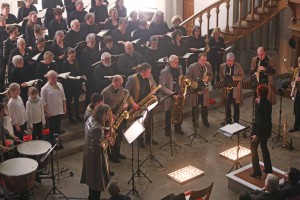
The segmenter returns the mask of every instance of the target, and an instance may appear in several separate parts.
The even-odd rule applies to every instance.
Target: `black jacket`
[[[49,36],[52,40],[53,39],[56,32],[56,31],[60,30],[62,31],[66,31],[68,30],[66,21],[62,18],[60,23],[59,21],[58,23],[58,21],[54,19],[50,22],[48,32],[49,30]]]
[[[103,5],[102,5],[99,7],[95,5],[96,6],[92,6],[89,11],[90,12],[94,13],[95,15],[95,23],[104,22],[105,20],[105,19],[109,18],[107,6]]]
[[[145,60],[141,54],[139,52],[135,51],[133,54],[133,56],[128,55],[130,54],[125,53],[121,55],[118,59],[117,66],[117,73],[122,74],[120,75],[124,75],[127,77],[135,73],[135,72],[136,71],[131,68],[135,67],[139,66],[137,65],[143,63]]]
[[[73,21],[75,19],[76,19],[81,23],[85,22],[84,21],[84,18],[87,13],[87,12],[83,10],[82,12],[79,12],[75,10],[68,15],[68,20],[67,18],[69,27],[72,20]]]
[[[75,47],[76,45],[76,43],[80,42],[86,39],[84,38],[82,33],[80,32],[82,31],[75,32],[75,31],[71,29],[66,33],[65,37],[65,41],[68,42],[71,47]]]

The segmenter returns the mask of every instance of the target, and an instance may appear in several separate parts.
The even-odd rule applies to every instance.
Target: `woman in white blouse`
[[[47,118],[48,116],[49,122],[50,142],[54,142],[55,141],[54,136],[54,134],[58,134],[60,129],[61,121],[61,115],[62,115],[67,112],[66,111],[66,100],[64,91],[63,87],[61,83],[57,82],[57,75],[58,75],[54,70],[50,70],[45,76],[48,80],[48,82],[42,87],[41,92],[41,97],[44,103],[44,108]]]

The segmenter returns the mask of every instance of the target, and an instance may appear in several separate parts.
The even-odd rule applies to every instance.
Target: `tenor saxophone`
[[[296,82],[297,77],[299,74],[299,67],[298,67],[294,69],[292,81],[291,82],[291,86],[292,88],[290,96],[291,96],[294,101],[294,96],[297,83]]]
[[[139,102],[138,105],[140,109],[136,110],[133,108],[128,112],[129,116],[128,120],[131,121],[133,121],[136,117],[142,113],[144,108],[146,108],[150,105],[156,102],[157,102],[157,98],[153,96],[162,86],[159,83],[159,85],[153,88],[150,93]]]
[[[126,93],[121,104],[119,106],[117,113],[114,115],[116,116],[115,121],[113,127],[115,130],[118,129],[118,128],[124,119],[128,119],[129,118],[129,114],[127,110],[124,110],[124,107],[128,99],[129,95],[129,91],[124,89],[125,93]]]
[[[111,110],[110,111],[108,121],[104,122],[103,130],[104,128],[104,133],[105,137],[103,137],[100,141],[102,147],[105,151],[107,150],[109,146],[113,146],[115,144],[116,138],[116,133],[114,127],[113,129],[115,118]]]
[[[282,146],[285,147],[286,147],[287,143],[287,135],[288,131],[287,128],[288,130],[287,123],[287,118],[285,118],[283,125],[283,133],[282,134],[283,138],[283,142]]]
[[[172,109],[172,122],[175,124],[181,124],[183,120],[183,110],[186,98],[186,96],[188,89],[191,85],[191,81],[184,76],[185,75],[180,75],[179,79],[180,91],[173,102]]]

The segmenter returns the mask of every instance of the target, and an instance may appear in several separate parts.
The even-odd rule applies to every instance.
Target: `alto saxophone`
[[[257,81],[258,85],[260,82],[260,73],[259,69],[258,69],[261,64],[261,60],[259,58],[259,61],[257,65],[257,73],[255,73],[255,74]]]
[[[183,110],[186,98],[186,96],[188,89],[191,85],[191,81],[184,76],[185,75],[180,75],[179,78],[180,91],[173,102],[172,109],[172,122],[175,124],[181,124],[183,120]]]
[[[129,91],[124,89],[125,93],[126,93],[121,104],[119,106],[118,110],[115,115],[116,116],[115,121],[113,127],[115,130],[118,129],[118,128],[124,119],[128,119],[129,118],[129,114],[127,110],[124,110],[124,107],[128,99],[129,95]]]
[[[204,79],[207,75],[207,71],[208,71],[206,66],[204,63],[204,70],[202,74],[202,78],[205,88],[204,89],[208,88],[209,84],[208,85],[208,80],[204,80]]]
[[[294,101],[294,99],[295,91],[297,83],[296,81],[297,77],[299,74],[299,67],[298,67],[294,69],[293,76],[291,83],[291,86],[292,88],[290,96],[291,96]]]
[[[156,102],[157,102],[157,98],[153,96],[162,86],[159,83],[159,85],[153,88],[150,93],[139,102],[138,105],[140,109],[136,110],[133,108],[128,112],[129,116],[128,120],[131,121],[132,121],[139,115],[143,112],[143,108],[147,108],[150,105]]]
[[[103,149],[104,150],[106,151],[109,146],[113,146],[115,144],[116,138],[116,133],[114,127],[113,129],[115,118],[111,110],[110,111],[110,112],[108,120],[105,122],[104,123],[104,133],[105,137],[100,140],[101,145]]]

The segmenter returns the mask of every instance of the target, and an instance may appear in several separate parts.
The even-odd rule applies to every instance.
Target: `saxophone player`
[[[112,83],[110,85],[103,89],[102,94],[104,99],[104,103],[110,106],[112,113],[116,116],[119,111],[122,111],[127,108],[127,103],[123,104],[123,99],[124,99],[126,95],[126,91],[122,88],[123,80],[122,76],[118,75],[114,75],[112,79]],[[114,162],[115,163],[120,163],[120,159],[126,159],[126,156],[121,154],[120,151],[121,144],[123,132],[122,133],[123,129],[122,122],[121,125],[117,128],[116,133],[117,134],[115,143],[111,148],[111,153],[109,157],[110,161]],[[121,109],[120,106],[124,106]]]
[[[192,64],[188,67],[187,72],[187,76],[191,81],[192,82],[191,87],[197,90],[197,92],[196,92],[190,96],[190,100],[192,105],[192,118],[193,124],[196,128],[198,126],[197,117],[198,114],[197,109],[198,105],[201,104],[201,115],[202,121],[205,127],[209,127],[208,117],[209,95],[208,84],[212,79],[213,78],[212,73],[212,69],[211,65],[207,60],[207,55],[204,53],[200,53],[198,56],[198,62]],[[198,95],[198,98],[195,96]]]
[[[152,88],[156,86],[156,84],[152,76],[151,77],[151,72],[152,66],[147,63],[142,63],[140,66],[140,72],[134,74],[128,77],[125,87],[129,92],[129,96],[128,100],[130,105],[136,110],[143,109],[138,105],[138,101],[139,102],[150,93]],[[152,132],[152,126],[153,114],[151,110],[147,115],[146,119],[144,120],[146,143],[148,143],[152,142],[153,146],[158,144],[152,137],[151,130]],[[140,135],[138,138],[138,144],[141,148],[145,148],[144,136]]]
[[[221,80],[224,81],[225,76],[231,76],[233,81],[239,81],[238,85],[228,91],[224,90],[222,99],[226,98],[225,103],[226,117],[226,121],[221,124],[221,125],[230,124],[232,123],[231,112],[231,104],[233,104],[234,110],[233,121],[239,124],[240,109],[239,107],[242,102],[242,91],[241,82],[244,78],[244,72],[242,67],[240,63],[236,62],[235,61],[235,55],[231,52],[229,52],[226,56],[226,62],[220,65],[220,75],[219,75]],[[225,92],[229,92],[226,96]]]
[[[273,75],[276,73],[274,60],[270,57],[268,56],[264,47],[258,47],[257,52],[257,56],[256,56],[252,58],[251,69],[251,74],[256,78],[258,83],[256,84],[261,84],[268,85],[269,92],[268,99],[272,104],[272,105],[276,104],[276,94],[273,93],[269,84],[273,84]],[[256,99],[256,95],[255,93],[255,97]]]
[[[159,82],[162,86],[160,93],[164,96],[170,95],[174,92],[178,94],[180,91],[179,78],[181,74],[182,76],[182,68],[180,64],[179,66],[179,58],[175,55],[171,55],[169,58],[169,64],[162,70],[161,70],[159,78]],[[172,112],[171,114],[172,106],[172,99],[170,98],[166,98],[168,99],[165,99],[163,104],[165,111],[165,134],[166,136],[170,136],[171,132],[171,118]],[[174,126],[175,132],[181,135],[184,135],[184,133],[181,129],[181,124],[174,124]]]
[[[286,66],[288,71],[292,71],[293,73],[293,77],[292,84],[295,84],[293,85],[292,86],[293,90],[291,95],[293,95],[294,99],[294,111],[295,119],[293,127],[288,131],[291,133],[299,130],[300,124],[300,90],[299,92],[300,86],[300,57],[298,57],[297,64],[298,62],[298,66],[295,68]]]

